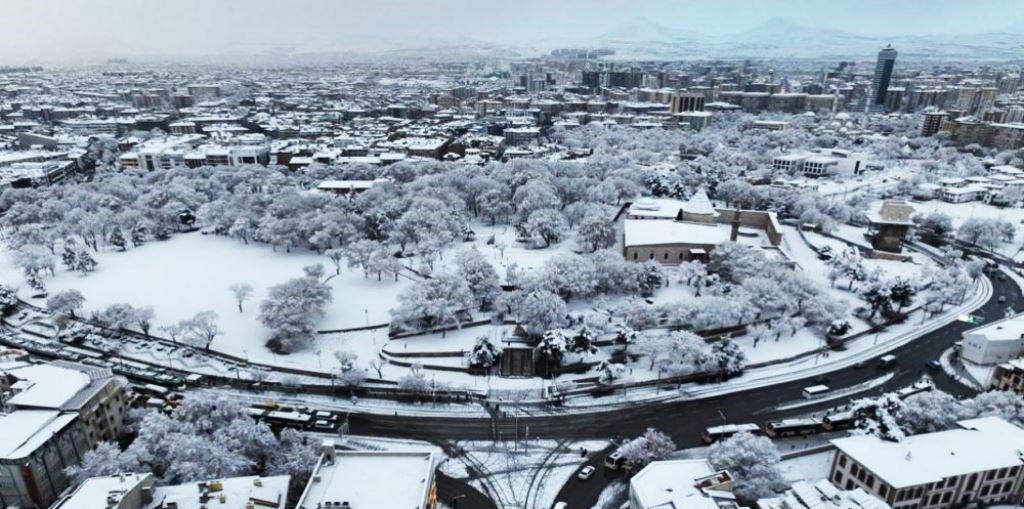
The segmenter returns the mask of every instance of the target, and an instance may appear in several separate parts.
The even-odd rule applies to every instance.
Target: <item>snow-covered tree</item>
[[[498,362],[502,353],[503,348],[499,342],[493,341],[489,336],[483,335],[477,338],[472,349],[469,354],[469,362],[470,366],[482,368],[490,368]]]
[[[527,333],[534,337],[538,337],[546,331],[564,326],[568,313],[564,301],[555,293],[545,290],[533,290],[525,293],[515,304],[513,310],[519,318],[519,322]]]
[[[1012,241],[1015,235],[1015,229],[1014,224],[1005,219],[1000,218],[972,217],[967,219],[957,228],[956,235],[957,239],[972,245],[994,251],[1005,243]]]
[[[861,434],[872,435],[884,440],[898,442],[907,436],[899,423],[899,417],[903,410],[903,401],[894,393],[888,393],[876,398],[864,398],[853,402],[852,409],[856,418],[856,431]]]
[[[344,350],[334,351],[334,356],[338,363],[338,379],[343,386],[354,387],[362,383],[365,378],[365,370],[358,366],[358,354]]]
[[[271,287],[265,300],[260,303],[260,312],[258,318],[262,324],[274,331],[274,339],[282,351],[290,352],[302,348],[311,340],[317,325],[324,315],[328,304],[333,300],[330,287],[319,278],[307,276],[295,278]]]
[[[15,265],[27,274],[32,273],[39,274],[43,272],[48,272],[51,276],[55,274],[56,260],[53,254],[45,248],[37,245],[26,245],[19,248],[11,254]]]
[[[391,311],[392,321],[412,325],[421,323],[428,327],[439,325],[444,326],[460,323],[459,314],[472,308],[474,300],[470,288],[461,277],[451,274],[440,274],[428,279],[417,281],[398,295],[399,305]]]
[[[889,283],[889,295],[893,304],[897,306],[897,311],[901,312],[906,307],[912,304],[913,298],[917,293],[917,288],[910,281],[905,278],[898,276]]]
[[[88,251],[84,249],[79,249],[75,255],[75,269],[83,275],[85,275],[95,270],[97,266],[96,260],[92,257]]]
[[[100,311],[93,314],[93,320],[98,322],[109,328],[118,329],[128,329],[136,325],[136,311],[134,307],[129,304],[119,303],[109,305]]]
[[[138,327],[142,331],[145,336],[148,336],[155,318],[155,312],[152,306],[143,306],[134,308],[133,317],[134,325]]]
[[[546,331],[537,343],[536,349],[539,355],[546,359],[549,364],[560,365],[564,357],[568,350],[569,337],[564,331],[557,329]]]
[[[94,449],[85,452],[80,463],[66,467],[65,472],[73,484],[79,484],[92,477],[112,476],[121,473],[138,471],[140,466],[130,455],[123,454],[116,444],[108,442],[100,442]]]
[[[779,467],[780,454],[770,439],[747,433],[741,433],[712,444],[708,450],[708,460],[714,468],[729,471],[735,480],[734,493],[742,500],[748,502],[772,496],[788,486]]]
[[[556,210],[552,209],[540,209],[531,213],[522,227],[524,232],[529,235],[541,238],[544,243],[544,247],[548,247],[553,242],[558,242],[564,233],[568,229],[568,225],[562,214]]]
[[[475,300],[486,308],[492,307],[501,293],[498,273],[494,268],[476,248],[460,251],[456,258],[457,275],[464,279]]]
[[[577,231],[577,237],[583,247],[589,251],[594,251],[611,247],[616,243],[616,231],[613,223],[604,217],[596,215],[592,215],[584,218],[580,224]]]
[[[972,417],[986,417],[993,416],[1002,418],[1010,422],[1014,422],[1019,424],[1024,423],[1024,401],[1014,392],[994,390],[979,394],[967,402],[966,406]]]
[[[746,355],[740,346],[732,341],[729,337],[725,337],[711,345],[711,354],[720,371],[726,375],[734,375],[742,372],[746,365]]]
[[[251,284],[243,283],[234,283],[229,286],[229,289],[233,296],[237,304],[238,309],[240,313],[243,312],[243,302],[252,296],[254,290]]]
[[[112,230],[107,239],[109,244],[115,247],[120,251],[126,251],[126,240],[123,235],[120,229],[115,227]]]
[[[915,214],[912,218],[918,232],[936,237],[940,239],[944,238],[954,232],[952,220],[947,214],[937,211],[932,211],[925,214]]]
[[[602,360],[597,368],[599,384],[609,384],[613,383],[621,378],[625,371],[625,365],[618,363],[613,363],[607,360]]]
[[[870,283],[861,293],[861,298],[867,303],[871,310],[869,319],[873,318],[879,313],[885,314],[892,310],[893,302],[890,283],[886,281],[877,280]]]
[[[291,477],[289,481],[290,490],[302,490],[307,485],[320,453],[319,441],[289,427],[281,431],[274,453],[270,456],[266,469],[266,475],[287,475]]]
[[[592,354],[597,353],[598,350],[594,342],[596,338],[593,332],[584,325],[576,332],[569,337],[567,347],[570,352]]]
[[[951,429],[956,426],[956,422],[968,417],[969,412],[959,400],[944,392],[936,390],[917,393],[903,400],[902,412],[897,417],[902,428],[909,434],[927,433]]]
[[[423,372],[422,365],[414,364],[409,373],[398,380],[398,388],[415,394],[425,394],[429,392],[431,388],[431,384]]]
[[[648,428],[642,435],[627,442],[619,447],[618,451],[624,460],[624,469],[628,472],[637,473],[650,463],[667,459],[676,449],[676,445],[669,436],[653,428]]]
[[[85,302],[85,297],[77,290],[69,289],[52,294],[46,301],[48,310],[55,314],[64,315],[68,315],[74,319],[76,310],[81,310]]]
[[[181,340],[189,344],[209,350],[211,344],[214,339],[223,332],[217,324],[218,314],[213,311],[208,310],[197,313],[191,318],[180,321],[171,331],[177,334]]]

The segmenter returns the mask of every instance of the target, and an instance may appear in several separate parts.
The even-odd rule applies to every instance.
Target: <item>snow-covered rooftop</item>
[[[23,382],[23,390],[9,399],[8,403],[15,406],[26,407],[59,409],[79,392],[87,387],[90,382],[89,376],[80,371],[47,364],[38,364],[11,370],[8,373]]]
[[[705,459],[691,460],[659,461],[649,464],[630,480],[631,490],[635,494],[639,507],[631,509],[672,508],[701,509],[721,509],[717,501],[695,485],[696,481],[717,473]],[[733,498],[729,492],[715,491],[714,495],[729,499]]]
[[[880,499],[859,488],[847,491],[840,490],[827,480],[823,479],[813,484],[805,481],[794,483],[791,489],[777,497],[757,500],[757,507],[761,509],[889,509],[890,506]]]
[[[624,223],[624,246],[662,245],[667,244],[689,244],[715,246],[729,241],[731,234],[731,225],[726,224],[710,223],[626,219]],[[738,236],[737,242],[759,246],[768,245],[768,240],[763,231],[749,228],[741,228],[742,235]]]
[[[0,459],[20,460],[25,458],[49,440],[57,433],[76,419],[78,414],[64,413],[48,410],[19,410],[12,413],[0,415]]]
[[[220,509],[246,509],[252,506],[271,509],[282,509],[286,506],[290,476],[283,475],[270,477],[248,476],[171,486],[158,487],[153,490],[153,499],[143,509],[155,509],[167,506],[174,502],[176,509],[201,509],[213,507]]]
[[[933,483],[949,477],[990,470],[1024,465],[1024,430],[998,417],[988,417],[959,421],[960,429],[910,436],[899,442],[884,441],[874,436],[856,436],[832,440],[833,444],[842,452],[865,467],[887,484],[896,489]]]
[[[121,502],[126,495],[142,483],[151,479],[151,474],[145,473],[140,474],[128,473],[118,475],[90,478],[85,481],[70,495],[55,504],[51,509],[92,509],[108,507],[112,501]]]
[[[297,506],[300,509],[311,509],[324,506],[329,502],[347,502],[354,508],[384,508],[425,509],[429,492],[432,488],[435,464],[432,452],[361,452],[335,451],[331,460],[330,454],[322,456]],[[382,490],[381,483],[386,480],[387,487]],[[325,442],[325,448],[334,446]]]
[[[964,332],[964,336],[984,337],[987,341],[1019,341],[1024,338],[1024,313],[998,320],[982,326]]]

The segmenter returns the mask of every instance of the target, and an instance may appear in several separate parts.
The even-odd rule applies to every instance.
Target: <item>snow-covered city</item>
[[[0,509],[947,509],[1024,506],[1024,40],[1024,10],[1017,2],[733,0],[494,2],[191,0],[154,5],[126,0],[46,0],[5,5],[0,43]]]

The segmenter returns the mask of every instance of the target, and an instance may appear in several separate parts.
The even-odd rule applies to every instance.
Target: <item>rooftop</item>
[[[80,371],[47,364],[37,364],[10,370],[6,372],[18,379],[22,390],[9,399],[8,403],[15,406],[25,407],[59,409],[79,392],[87,387],[90,382],[89,376]]]
[[[1018,341],[1024,338],[1024,312],[1016,315],[1001,319],[990,323],[964,332],[964,336],[982,336],[989,341]]]
[[[889,509],[890,506],[883,501],[859,488],[848,491],[839,490],[827,480],[821,480],[813,484],[803,481],[799,481],[783,494],[777,497],[757,500],[758,509]]]
[[[887,484],[897,489],[937,482],[949,477],[983,471],[1024,465],[1021,451],[1024,450],[1024,430],[996,416],[960,421],[960,429],[910,436],[899,442],[884,441],[874,436],[856,436],[831,440],[837,448],[872,472]]]
[[[77,415],[49,410],[19,410],[9,414],[0,414],[0,440],[0,459],[22,459],[28,457],[38,448],[51,439],[53,435],[59,432],[77,419]]]
[[[76,490],[65,498],[54,504],[51,509],[94,509],[108,507],[113,503],[118,503],[122,501],[126,494],[145,482],[151,481],[153,475],[146,473],[128,473],[117,475],[91,478],[82,483]]]
[[[287,499],[290,476],[284,475],[269,477],[249,476],[190,483],[176,486],[156,487],[153,492],[152,502],[144,506],[144,509],[161,509],[173,503],[176,509],[203,509],[215,507],[219,509],[247,509],[251,507],[259,508],[284,509]]]
[[[361,452],[333,451],[334,443],[326,442],[324,446],[332,451],[322,455],[297,506],[300,509],[314,509],[327,502],[346,502],[355,508],[383,508],[424,509],[429,494],[432,489],[435,465],[433,453],[427,452]],[[387,479],[387,487],[382,489],[381,481]]]
[[[630,491],[634,493],[640,506],[632,509],[670,508],[701,509],[722,509],[716,499],[734,500],[731,491],[703,489],[697,486],[699,480],[718,475],[724,476],[721,480],[729,480],[731,488],[731,479],[726,472],[716,472],[705,459],[689,460],[660,461],[649,464],[630,480]]]
[[[677,244],[717,245],[730,241],[731,233],[731,225],[727,224],[694,222],[642,220],[628,219],[624,221],[624,246],[635,246]],[[736,242],[758,246],[770,244],[763,231],[742,227]]]

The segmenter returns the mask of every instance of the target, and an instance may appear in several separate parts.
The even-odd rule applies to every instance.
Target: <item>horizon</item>
[[[766,3],[747,0],[652,1],[638,6],[619,0],[594,4],[577,0],[556,3],[522,0],[513,11],[494,1],[451,0],[426,4],[389,0],[367,4],[321,0],[298,0],[284,9],[269,0],[252,0],[241,10],[237,0],[182,0],[161,9],[152,9],[152,2],[106,0],[84,3],[65,0],[8,5],[8,27],[0,45],[0,65],[35,63],[78,63],[100,61],[111,57],[149,60],[267,54],[364,53],[470,45],[543,52],[560,47],[598,46],[609,37],[636,40],[663,40],[664,36],[689,36],[713,42],[754,31],[772,36],[765,43],[787,43],[776,38],[779,27],[794,26],[862,39],[921,37],[935,40],[971,34],[1007,33],[1024,24],[1024,12],[1014,1],[994,0],[965,4],[951,0],[888,2],[877,0],[831,2],[826,5],[807,0]],[[97,30],[109,18],[115,26]],[[636,33],[651,28],[652,34]]]

